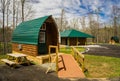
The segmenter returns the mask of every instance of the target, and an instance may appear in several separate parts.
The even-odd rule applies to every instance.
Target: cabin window
[[[40,30],[46,30],[46,24],[44,23],[41,28]]]
[[[45,32],[40,32],[39,43],[45,43]]]

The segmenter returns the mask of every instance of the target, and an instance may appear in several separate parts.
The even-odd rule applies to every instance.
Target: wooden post
[[[76,40],[77,40],[76,46],[78,46],[78,36]]]
[[[67,44],[69,47],[70,43],[69,38],[67,38]]]
[[[83,73],[85,68],[84,61],[84,55],[79,52],[76,48],[72,47],[72,49],[73,55],[75,59],[79,64],[79,61],[82,65],[82,68],[81,66]],[[81,59],[81,60],[80,61],[80,59]]]
[[[73,58],[74,56],[74,52],[73,47],[71,47],[72,53]]]
[[[51,48],[55,48],[56,52],[56,72],[58,75],[58,46],[56,46],[50,45],[49,48],[49,62],[51,62],[51,58],[50,54]]]
[[[49,64],[51,61],[50,51],[51,49],[49,45],[49,47]]]
[[[58,47],[56,45],[56,72],[58,75]]]
[[[84,57],[83,59],[82,69],[83,73],[85,69],[84,64]]]

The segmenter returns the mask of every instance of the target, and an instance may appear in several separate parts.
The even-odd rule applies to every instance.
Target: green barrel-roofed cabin
[[[94,36],[87,34],[77,30],[73,29],[68,29],[70,30],[66,30],[60,33],[61,37],[61,44],[71,46],[84,45],[85,45],[87,38],[94,38]]]
[[[46,16],[39,18],[28,21],[23,22],[18,25],[14,31],[12,37],[12,49],[13,51],[22,53],[34,56],[45,54],[49,53],[48,52],[49,45],[53,45],[57,46],[58,44],[58,40],[59,36],[58,35],[58,31],[57,26],[54,20],[51,15],[50,16]],[[54,48],[52,51],[55,52]]]

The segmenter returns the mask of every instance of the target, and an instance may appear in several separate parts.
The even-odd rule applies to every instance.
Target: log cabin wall
[[[68,38],[70,39],[65,38],[61,38],[62,42],[61,40],[61,44],[66,45],[68,44],[68,41],[66,40],[69,40],[69,45],[72,46],[76,46],[77,44],[77,40],[78,42],[78,45],[85,45],[87,39],[85,38],[78,38],[78,41],[77,39],[77,38]]]
[[[77,45],[77,38],[69,38],[70,44],[71,47],[72,45],[75,46]]]
[[[17,52],[22,53],[33,56],[37,56],[38,55],[38,51],[36,50],[38,50],[37,45],[24,44],[12,43],[12,47],[13,51]]]
[[[61,44],[63,45],[67,45],[67,38],[61,38]]]
[[[80,38],[78,39],[79,45],[85,45],[85,44],[87,40],[86,38]]]

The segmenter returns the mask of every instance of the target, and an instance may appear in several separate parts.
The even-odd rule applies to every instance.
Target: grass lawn
[[[87,55],[85,55],[85,66],[88,70],[89,71],[85,73],[87,77],[93,78],[97,78],[112,77],[116,77],[120,76],[120,58],[111,57],[101,56]]]
[[[69,47],[65,48],[60,48],[60,52],[68,54],[71,54],[72,53],[72,49]],[[81,47],[77,47],[77,49],[81,52],[85,51],[85,48]]]
[[[85,57],[85,67],[86,67],[88,71],[84,73],[86,74],[85,75],[89,78],[99,78],[112,77],[116,77],[120,76],[120,58],[110,57],[102,56],[98,56],[86,54]],[[61,52],[68,54],[71,54],[71,49],[69,48],[61,48],[60,51]],[[76,48],[81,52],[82,52],[86,49],[79,47],[81,48]]]

